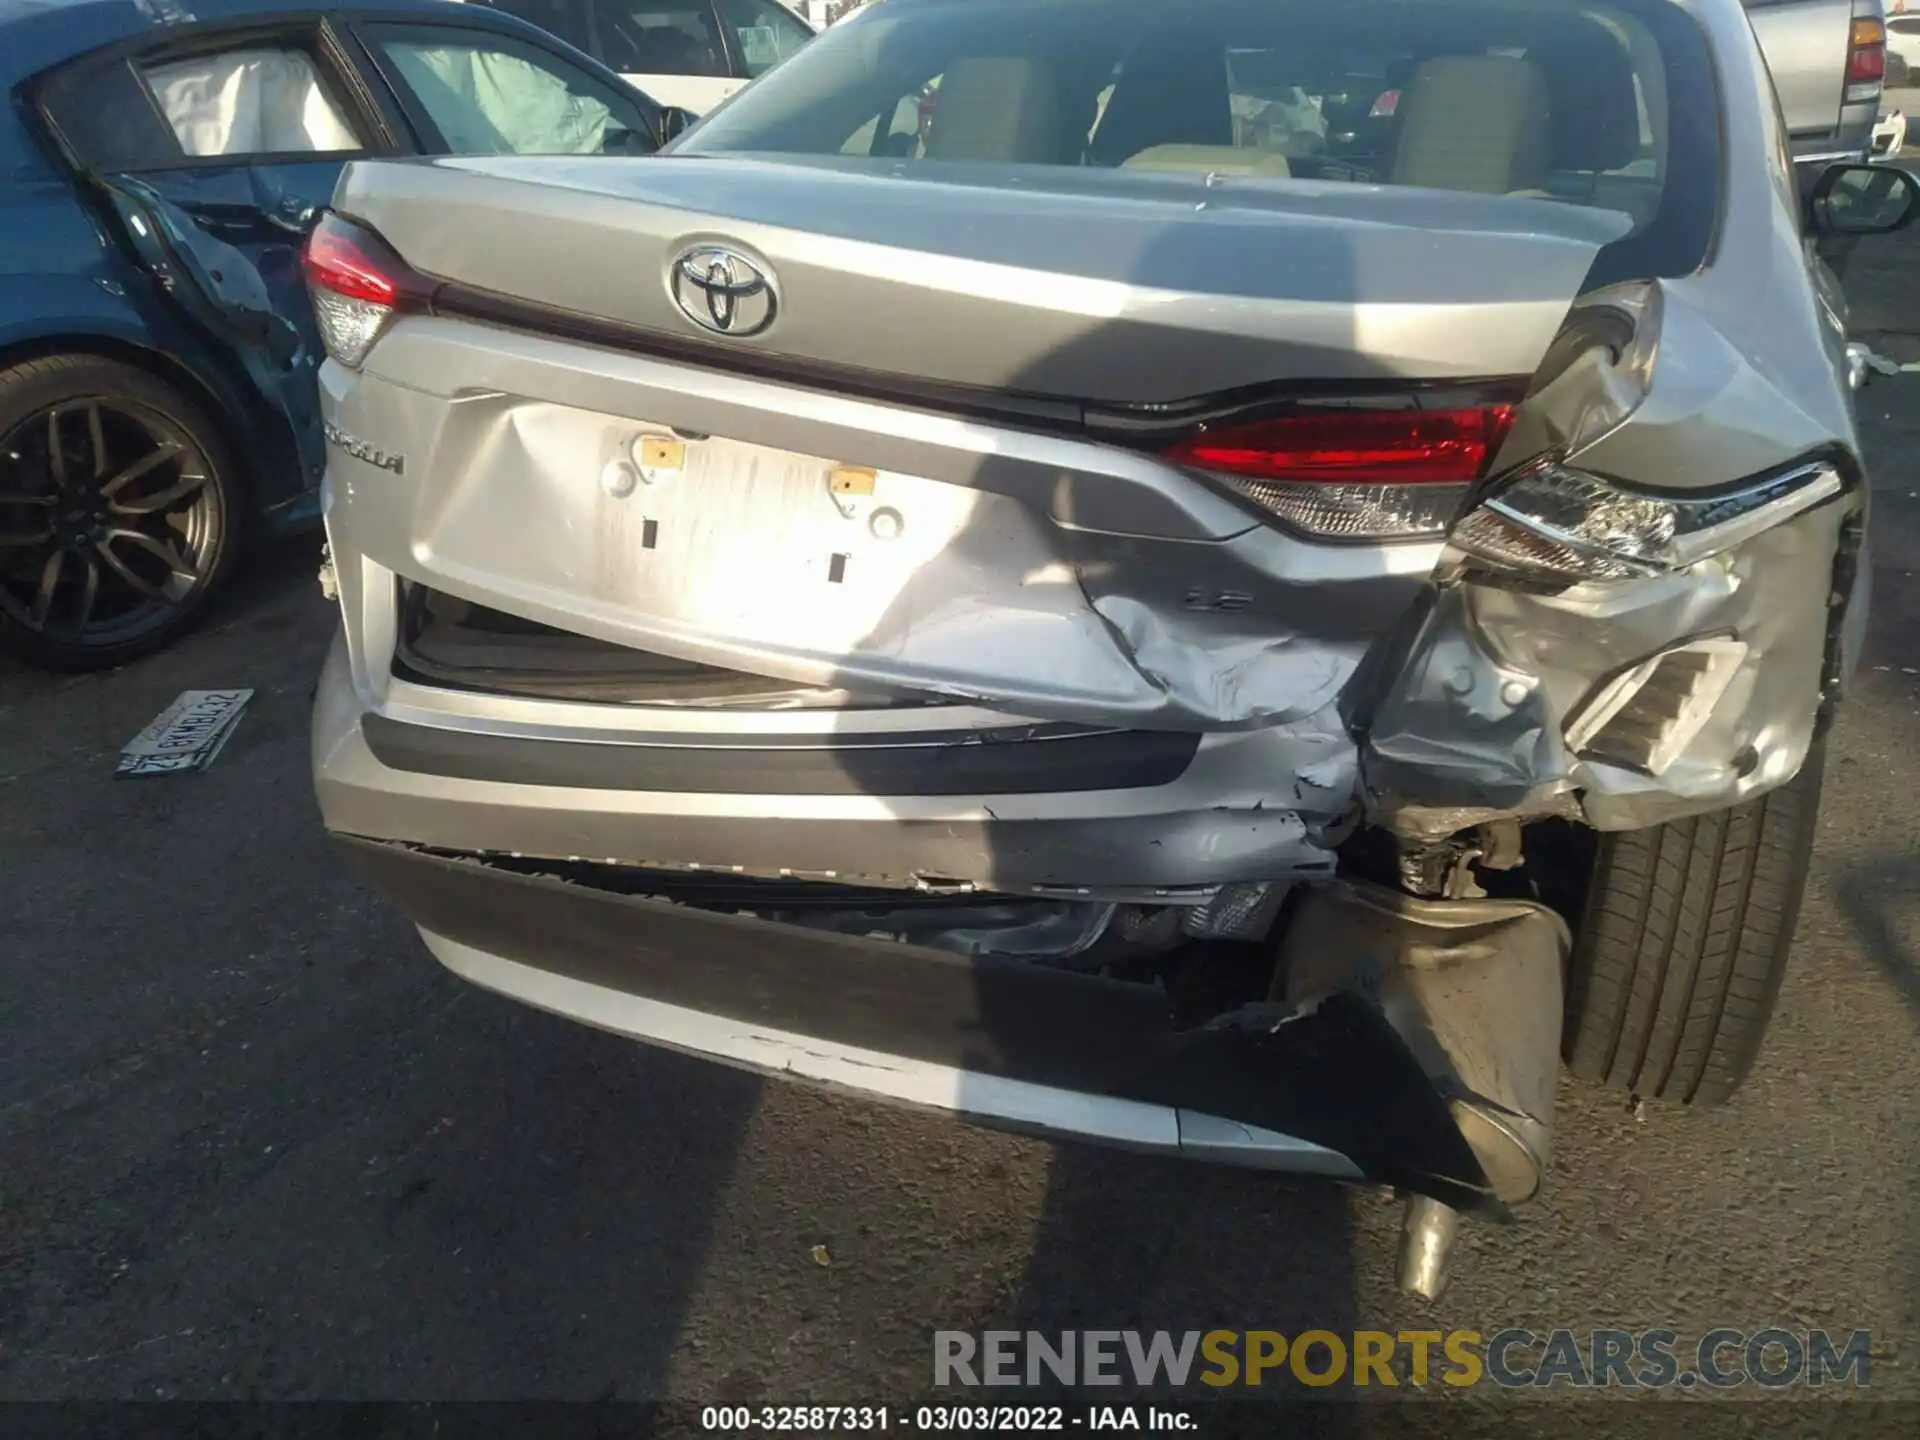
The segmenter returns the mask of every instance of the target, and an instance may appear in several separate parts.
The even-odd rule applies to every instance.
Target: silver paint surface
[[[1585,355],[1524,405],[1496,470],[1550,447],[1589,472],[1658,491],[1712,491],[1826,452],[1851,480],[1848,493],[1682,573],[1543,593],[1449,569],[1443,545],[1314,545],[1272,527],[1199,475],[1110,445],[440,316],[402,318],[356,374],[325,366],[322,401],[332,423],[412,462],[402,478],[336,453],[326,499],[346,627],[315,719],[316,780],[328,825],[363,835],[447,846],[907,883],[931,874],[993,886],[1190,887],[1324,875],[1332,843],[1358,817],[1422,839],[1502,816],[1572,815],[1602,829],[1635,828],[1749,799],[1793,775],[1813,735],[1832,618],[1850,666],[1864,618],[1865,574],[1830,616],[1835,554],[1862,496],[1842,331],[1803,241],[1766,75],[1738,5],[1714,0],[1693,8],[1715,49],[1727,122],[1721,230],[1700,272],[1639,287],[1644,355]],[[827,163],[673,158],[657,162],[480,160],[350,166],[336,200],[429,273],[728,352],[743,350],[962,386],[1139,402],[1290,379],[1407,381],[1532,373],[1621,217],[1543,201],[1332,185],[1221,182],[1197,210],[1185,176],[969,171],[877,177]],[[1201,732],[1200,757],[1181,780],[1155,790],[948,800],[557,792],[393,773],[374,762],[357,730],[368,711],[458,729],[621,740],[632,711],[426,691],[391,678],[396,577],[609,642],[804,683],[941,698],[969,724],[1044,719]],[[1723,632],[1750,652],[1709,722],[1659,780],[1570,755],[1564,730],[1596,686],[1676,642]],[[679,315],[663,277],[674,257],[708,243],[732,246],[779,277],[780,310],[760,336],[703,335]],[[684,470],[629,487],[600,480],[646,434],[691,433]],[[834,495],[825,475],[842,464],[877,472],[871,496]],[[767,716],[703,716],[715,737],[767,728]]]

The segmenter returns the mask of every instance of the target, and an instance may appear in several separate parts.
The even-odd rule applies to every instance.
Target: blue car
[[[604,66],[539,29],[486,7],[429,0],[365,0],[343,9],[267,0],[0,0],[0,346],[0,650],[50,669],[110,667],[161,647],[189,625],[251,536],[276,536],[316,523],[325,444],[314,379],[322,353],[300,267],[301,245],[350,159],[464,153],[639,154],[658,148],[661,110]]]

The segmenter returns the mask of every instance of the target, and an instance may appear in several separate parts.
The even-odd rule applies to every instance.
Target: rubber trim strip
[[[1198,750],[1198,734],[1164,731],[1083,731],[1075,727],[1021,727],[1013,732],[969,731],[847,737],[796,736],[784,743],[712,745],[609,743],[520,737],[418,725],[371,713],[361,720],[365,740],[374,757],[390,769],[466,780],[548,787],[669,793],[846,796],[981,796],[1137,789],[1169,784],[1184,773]]]

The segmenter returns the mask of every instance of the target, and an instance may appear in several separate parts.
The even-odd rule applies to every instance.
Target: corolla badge
[[[397,475],[404,475],[406,467],[406,458],[402,453],[386,451],[353,435],[331,422],[326,422],[323,427],[324,436],[328,443],[357,459],[381,469],[385,469]]]
[[[669,272],[669,286],[676,304],[689,319],[706,330],[733,338],[749,337],[765,331],[775,318],[779,300],[771,276],[756,263],[730,247],[712,243],[693,246],[674,259]]]

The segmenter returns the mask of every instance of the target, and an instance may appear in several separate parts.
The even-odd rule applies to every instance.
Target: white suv
[[[658,103],[701,115],[813,38],[814,29],[778,0],[476,0],[541,27],[620,73]]]

